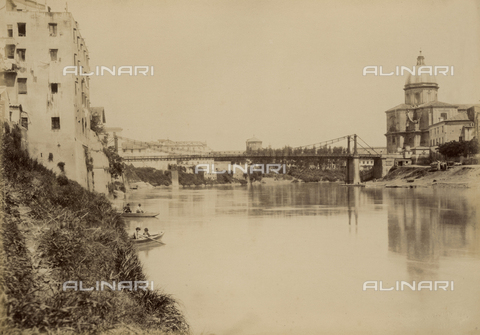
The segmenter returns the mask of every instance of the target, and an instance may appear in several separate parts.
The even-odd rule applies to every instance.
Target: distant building
[[[184,156],[207,155],[213,151],[208,147],[206,142],[196,141],[173,141],[169,140],[147,141],[140,141],[127,138],[121,136],[122,128],[107,128],[109,135],[109,140],[116,139],[116,144],[119,149],[118,154],[127,160],[127,163],[134,165],[136,167],[152,167],[161,170],[168,170],[168,165],[176,165],[188,168],[200,164],[213,164],[213,159],[206,158],[200,159],[196,157],[189,159],[178,160],[175,156]],[[160,160],[161,157],[172,157],[172,159],[164,159]],[[128,160],[129,158],[135,160]]]
[[[480,127],[479,123],[480,115],[480,106],[476,105],[469,107],[466,112],[469,119],[469,120],[473,122],[473,127],[468,126],[464,127],[467,129],[462,129],[462,134],[463,140],[468,141],[472,139],[476,139],[478,141],[480,138],[479,136],[480,132]]]
[[[462,136],[463,137],[470,135],[472,133],[468,130],[474,128],[474,122],[469,119],[467,113],[461,112],[448,119],[440,119],[440,121],[431,125],[429,128],[429,135],[430,147],[434,147],[451,141],[456,141],[463,140]],[[463,130],[464,136],[461,135]]]
[[[358,154],[363,155],[373,154],[373,155],[377,154],[384,155],[388,152],[386,147],[370,147],[368,148],[358,148],[357,150]],[[360,171],[361,170],[367,170],[373,168],[374,163],[374,159],[365,157],[359,160]]]
[[[424,73],[419,75],[418,70],[415,75],[409,74],[404,85],[405,96],[405,102],[386,111],[387,127],[386,138],[388,154],[403,153],[404,156],[420,158],[421,157],[429,157],[431,152],[435,152],[437,146],[451,140],[459,140],[463,126],[470,127],[472,123],[465,112],[474,105],[451,104],[438,101],[437,96],[439,87],[434,76]],[[424,58],[420,53],[417,59],[417,67],[425,65]]]
[[[149,141],[149,142],[130,139],[122,137],[122,145],[120,155],[127,156],[138,156],[152,154],[154,155],[158,154],[167,155],[196,155],[209,153],[213,151],[208,147],[206,142],[196,141],[175,141],[167,140]]]
[[[0,86],[0,121],[3,123],[5,121],[10,119],[6,116],[9,109],[9,101],[6,88],[5,86]]]
[[[66,176],[78,182],[83,186],[91,190],[105,192],[107,180],[94,179],[93,166],[98,170],[108,171],[108,163],[105,167],[105,157],[99,148],[99,139],[91,129],[92,116],[90,104],[89,76],[63,75],[63,67],[72,65],[83,66],[85,72],[89,72],[89,59],[87,47],[80,33],[78,25],[70,12],[50,12],[45,5],[29,0],[6,0],[5,5],[0,11],[0,21],[2,25],[0,32],[0,86],[5,86],[10,101],[5,117],[14,122],[19,115],[20,124],[28,131],[28,154],[53,171],[60,172],[58,164],[63,162]],[[105,121],[103,113],[100,123]]]
[[[195,155],[196,154],[213,152],[211,151],[213,150],[208,147],[206,142],[198,141],[175,141],[169,140],[161,139],[156,142],[148,142],[157,149],[161,151],[179,154]]]
[[[246,150],[249,151],[253,151],[257,150],[262,149],[262,141],[255,137],[252,137],[246,141]]]

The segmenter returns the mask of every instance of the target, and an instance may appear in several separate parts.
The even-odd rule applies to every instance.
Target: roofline
[[[459,120],[455,120],[449,119],[451,120],[446,119],[448,120],[441,121],[433,124],[428,127],[429,128],[434,126],[437,125],[444,123],[447,124],[447,123],[462,122],[467,122],[471,123],[475,121],[473,121],[468,119]]]
[[[419,88],[433,87],[434,88],[439,89],[439,85],[437,83],[429,82],[424,82],[422,83],[406,84],[404,85],[404,89],[405,91],[410,89]]]

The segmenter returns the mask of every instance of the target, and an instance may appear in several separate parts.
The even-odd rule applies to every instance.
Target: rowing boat
[[[158,233],[152,234],[148,237],[141,236],[139,239],[133,239],[132,237],[132,241],[135,243],[143,243],[155,241],[160,242],[159,240],[161,239],[164,234],[164,232],[160,232],[162,233]]]
[[[161,213],[151,213],[147,212],[143,213],[127,213],[121,212],[123,213],[118,213],[120,214],[124,217],[154,217],[159,215]]]

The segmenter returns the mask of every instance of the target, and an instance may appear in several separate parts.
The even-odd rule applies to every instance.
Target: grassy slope
[[[88,292],[62,291],[62,283],[69,280],[82,281],[87,285],[103,280],[109,282],[145,280],[145,276],[133,245],[126,233],[123,220],[115,212],[106,198],[102,195],[87,191],[75,182],[54,173],[29,158],[20,148],[20,136],[18,131],[12,130],[4,135],[2,143],[2,208],[3,216],[1,232],[3,246],[0,250],[1,267],[0,286],[0,296],[5,309],[0,310],[1,321],[0,326],[10,334],[32,332],[36,329],[58,333],[89,333],[104,332],[115,329],[128,333],[127,329],[141,333],[160,334],[171,331],[178,333],[188,333],[188,326],[172,298],[157,291],[96,291]]]

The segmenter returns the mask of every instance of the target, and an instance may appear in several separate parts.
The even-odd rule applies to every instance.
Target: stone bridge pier
[[[177,189],[175,188],[179,188],[179,177],[178,170],[171,170],[172,184],[172,188]]]
[[[361,182],[360,175],[360,159],[357,150],[357,135],[354,135],[354,146],[353,155],[347,158],[346,165],[346,184],[358,184]],[[347,139],[348,142],[347,151],[349,155],[351,152],[350,144],[351,138],[349,135]]]
[[[346,162],[346,176],[345,180],[346,184],[357,184],[361,183],[360,170],[360,157],[357,150],[357,135],[353,135],[354,148],[352,154],[350,146],[351,136],[348,136],[348,141],[347,152],[349,155]],[[377,179],[381,179],[387,174],[389,170],[393,165],[394,159],[388,156],[384,155],[379,157],[373,157],[374,162],[373,169],[373,178]]]
[[[358,155],[354,155],[354,156],[347,158],[346,171],[346,183],[349,184],[358,184],[361,182],[360,175],[360,159]]]
[[[374,178],[377,179],[383,178],[388,172],[394,164],[394,158],[387,156],[383,155],[385,156],[374,158],[373,175]]]

